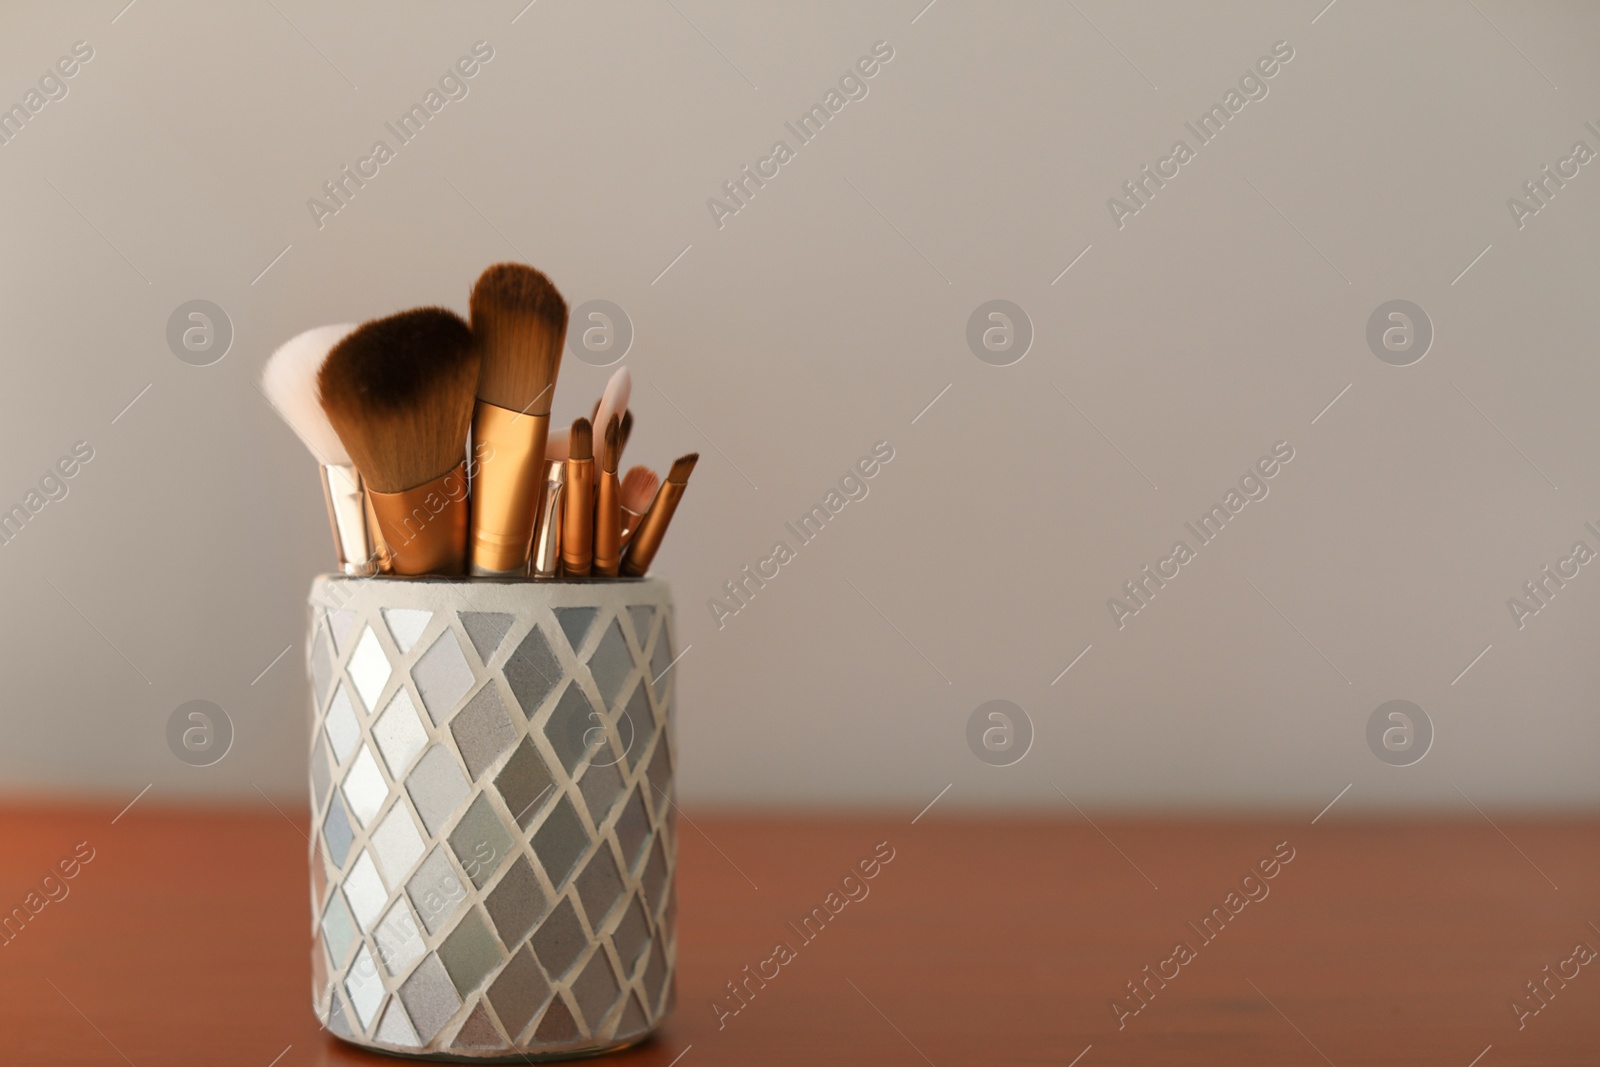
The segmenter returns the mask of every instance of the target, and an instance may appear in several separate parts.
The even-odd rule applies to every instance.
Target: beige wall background
[[[1393,5],[1354,0],[1203,4],[871,2],[713,4],[704,0],[413,5],[108,1],[9,5],[0,16],[0,104],[41,103],[0,151],[5,388],[0,393],[0,504],[19,503],[78,441],[94,455],[0,552],[3,788],[155,799],[300,800],[306,744],[303,595],[331,558],[314,465],[252,385],[273,347],[305,327],[439,302],[464,311],[469,284],[488,262],[523,257],[548,271],[574,304],[608,299],[632,321],[637,457],[703,456],[658,568],[678,595],[681,791],[693,803],[1025,807],[1319,809],[1595,807],[1600,736],[1594,705],[1600,566],[1571,561],[1576,541],[1600,552],[1594,306],[1600,167],[1573,154],[1600,150],[1600,8],[1471,0]],[[718,621],[710,603],[881,440],[894,459],[737,614]],[[306,202],[360,158],[479,41],[493,56],[338,212],[318,224]],[[221,705],[235,729],[227,758],[195,769],[168,750],[167,718],[192,698]],[[234,336],[221,360],[193,367],[168,347],[168,317],[192,299],[223,308]],[[1368,746],[1374,709],[1397,698],[1420,707],[1434,733],[1425,759],[1394,767]],[[1020,361],[991,366],[968,345],[968,318],[997,298],[1022,309],[1034,337]],[[1431,326],[1432,344],[1387,355],[1368,345],[1368,319],[1390,300],[1411,301]],[[1277,447],[1293,452],[1208,545],[1185,530]],[[875,47],[892,52],[809,144],[787,130]],[[1121,627],[1107,603],[1183,538],[1195,554]],[[1015,704],[1014,748],[985,763],[967,741],[974,709],[994,699]],[[707,204],[782,139],[794,156],[732,216]],[[556,414],[584,413],[610,371],[567,359]],[[1534,615],[1507,606],[1548,565],[1570,575]],[[1241,106],[1207,144],[1188,129],[1233,89]],[[1141,207],[1121,190],[1147,164],[1170,174]],[[68,79],[40,81],[82,40],[93,53]],[[1240,81],[1278,48],[1273,77]],[[1163,164],[1182,139],[1194,158]]]

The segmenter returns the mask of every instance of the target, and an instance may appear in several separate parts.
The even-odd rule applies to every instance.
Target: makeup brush
[[[621,543],[621,518],[620,487],[617,474],[620,420],[613,414],[606,423],[595,493],[593,571],[598,576],[613,577],[617,574],[620,563]]]
[[[551,404],[564,344],[568,312],[564,299],[544,274],[524,264],[500,263],[486,269],[473,288],[470,300],[473,338],[482,355],[482,368],[472,420],[474,447],[488,446],[473,485],[470,556],[472,573],[482,575],[526,574],[544,475],[543,463]]]
[[[468,517],[465,447],[481,360],[468,326],[457,314],[442,308],[419,308],[369,322],[357,328],[332,348],[317,377],[321,406],[364,480],[380,534],[391,555],[395,574],[460,574],[465,564]]]
[[[318,462],[340,571],[347,576],[370,576],[379,570],[377,546],[369,520],[364,487],[347,451],[322,408],[318,399],[317,376],[332,347],[355,329],[354,323],[318,327],[305,331],[281,345],[268,360],[262,372],[261,387],[265,396]]]
[[[597,436],[602,435],[611,417],[620,417],[628,408],[631,392],[631,374],[626,367],[620,367],[613,373],[596,405],[595,411],[590,417]]]
[[[588,419],[580,418],[573,423],[570,439],[570,452],[565,469],[564,511],[561,527],[561,554],[563,575],[570,577],[584,577],[589,575],[593,560],[595,463],[593,457],[593,431]]]
[[[619,430],[617,451],[619,464],[622,455],[632,431],[633,423],[633,413],[630,409],[624,412],[619,426]]]
[[[698,460],[698,453],[691,453],[676,460],[630,542],[620,569],[621,575],[629,577],[640,577],[646,573],[663,539],[676,507],[683,495],[690,475]]]
[[[536,578],[555,578],[560,572],[560,539],[564,500],[565,458],[545,460],[546,473],[537,527],[535,531],[531,563],[532,576]]]
[[[620,536],[620,545],[626,547],[653,499],[659,486],[659,476],[645,466],[639,465],[629,469],[621,482],[620,497],[622,526]],[[622,448],[619,441],[619,455]]]

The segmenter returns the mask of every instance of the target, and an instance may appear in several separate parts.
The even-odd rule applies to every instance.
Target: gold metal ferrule
[[[663,481],[657,494],[632,537],[620,568],[621,576],[640,577],[646,574],[653,559],[660,546],[675,509],[686,489],[687,482]]]
[[[565,576],[584,577],[590,575],[594,553],[594,500],[595,462],[592,458],[579,460],[569,458],[566,462],[566,480],[564,512],[562,522],[561,547],[562,569]]]
[[[548,415],[525,414],[479,400],[475,408],[472,427],[476,469],[472,481],[471,533],[470,550],[471,572],[476,575],[526,575],[543,484],[543,461],[549,422]]]
[[[620,563],[622,510],[620,504],[620,489],[616,473],[602,470],[598,474],[595,493],[593,574],[610,578],[617,575]]]
[[[546,474],[531,562],[533,577],[549,579],[557,576],[560,569],[560,541],[564,496],[565,460],[556,460],[545,463]]]
[[[423,485],[397,493],[368,492],[381,535],[389,551],[393,572],[400,575],[461,575],[465,569],[469,520],[467,472],[465,461],[451,471]]]
[[[321,477],[340,570],[345,576],[358,577],[371,576],[379,571],[379,555],[369,513],[363,482],[360,475],[352,465],[321,465]]]

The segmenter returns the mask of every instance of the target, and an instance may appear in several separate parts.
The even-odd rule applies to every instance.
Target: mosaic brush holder
[[[433,1059],[514,1062],[601,1052],[642,1041],[672,1009],[675,947],[672,697],[675,648],[669,587],[658,579],[575,582],[360,579],[324,576],[313,583],[308,655],[314,696],[311,762],[313,1007],[332,1034],[366,1048]]]

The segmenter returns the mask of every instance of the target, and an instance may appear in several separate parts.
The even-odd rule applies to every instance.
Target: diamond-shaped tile
[[[503,943],[507,945],[518,945],[548,909],[548,901],[531,866],[524,857],[519,856],[485,900],[486,909]]]
[[[588,662],[590,670],[605,709],[610,710],[634,668],[633,660],[619,620],[614,619],[606,628],[602,639]]]
[[[574,652],[580,652],[592,625],[598,614],[598,609],[591,607],[566,607],[554,609],[559,624]]]
[[[663,801],[671,799],[672,774],[669,747],[664,736],[662,742],[656,746],[648,768],[647,774],[656,798]]]
[[[461,1002],[446,970],[436,955],[430,954],[418,966],[398,990],[398,996],[403,1003],[418,1035],[420,1044],[430,1042],[460,1007]]]
[[[513,1038],[520,1034],[538,1011],[550,997],[551,989],[526,945],[514,954],[490,986],[487,996],[502,1023]]]
[[[452,1042],[452,1047],[460,1049],[502,1049],[507,1047],[504,1040],[496,1030],[485,1007],[480,1001],[471,1011]]]
[[[642,983],[647,1005],[658,1006],[661,1002],[661,995],[668,974],[662,941],[659,937],[651,945],[648,962],[643,977]]]
[[[363,1031],[369,1026],[382,1002],[385,992],[374,961],[367,946],[363,944],[357,954],[356,958],[345,979],[345,990],[360,1022]]]
[[[609,847],[603,841],[576,880],[577,891],[593,930],[600,930],[611,912],[622,899],[624,888],[623,882]]]
[[[407,884],[407,893],[417,914],[430,934],[436,934],[448,924],[458,904],[465,899],[467,891],[441,845],[435,848],[423,862]]]
[[[665,705],[670,691],[671,675],[668,669],[674,661],[670,638],[671,631],[668,627],[659,635],[651,657],[649,672],[658,702]]]
[[[409,653],[420,638],[432,617],[432,612],[424,610],[400,608],[387,608],[382,611],[385,623],[398,649],[403,653]]]
[[[517,732],[509,719],[495,682],[491,678],[450,722],[450,728],[470,776],[475,781],[516,742]]]
[[[563,897],[534,934],[531,943],[540,961],[552,979],[559,981],[587,946],[588,940],[570,900]]]
[[[648,921],[642,906],[636,897],[631,897],[620,921],[612,936],[618,958],[623,968],[625,977],[631,974],[640,954],[648,943],[650,934]]]
[[[337,688],[324,721],[324,730],[337,762],[342,764],[353,753],[360,738],[360,728],[347,687],[341,683]]]
[[[403,776],[413,757],[427,745],[428,737],[408,690],[403,686],[396,690],[383,713],[373,727],[372,733],[392,777],[397,779]]]
[[[651,848],[649,858],[641,876],[641,884],[647,903],[652,914],[660,911],[667,882],[668,870],[659,835]]]
[[[462,868],[476,887],[483,888],[504,863],[512,848],[513,840],[486,795],[480,793],[449,835],[449,844]]]
[[[371,836],[371,846],[387,882],[392,885],[399,884],[409,872],[412,866],[425,852],[424,842],[416,827],[407,804],[403,800],[394,804]]]
[[[615,1003],[620,990],[604,949],[600,947],[596,949],[571,986],[573,997],[590,1031],[597,1031]]]
[[[441,945],[437,953],[458,992],[464,997],[479,985],[489,972],[498,967],[501,961],[501,953],[480,910],[474,908],[467,912]]]
[[[396,901],[388,910],[373,933],[379,949],[378,956],[386,971],[393,976],[403,974],[425,951],[423,939],[407,902],[404,898]]]
[[[603,826],[624,787],[623,779],[615,766],[594,763],[590,765],[579,785],[592,821],[597,828]]]
[[[329,807],[328,813],[324,820],[322,831],[328,855],[336,867],[342,869],[354,838],[354,834],[342,799],[335,795]]]
[[[601,721],[580,686],[574,681],[568,684],[551,713],[544,730],[558,759],[570,774],[587,751],[603,733],[594,729]]]
[[[422,1044],[407,1017],[400,999],[391,999],[375,1034],[376,1040],[403,1047],[416,1047]]]
[[[316,707],[320,709],[333,673],[332,662],[333,658],[324,629],[325,627],[318,627],[313,630],[310,661],[310,672],[313,689],[313,700]]]
[[[531,719],[549,695],[562,681],[564,671],[540,628],[535,626],[505,662],[503,673],[524,715]]]
[[[550,1005],[535,1031],[535,1041],[544,1044],[564,1044],[575,1040],[581,1036],[581,1031],[571,1011],[561,997],[557,996]]]
[[[495,784],[503,799],[508,810],[524,830],[533,825],[539,811],[550,795],[553,779],[544,761],[530,739],[524,737],[495,779]]]
[[[336,989],[331,1001],[328,1025],[329,1031],[337,1036],[349,1039],[353,1036],[342,998]]]
[[[648,649],[650,635],[650,629],[654,619],[655,609],[653,605],[631,605],[627,610],[630,615],[638,647],[642,650]]]
[[[382,911],[387,898],[387,890],[368,852],[363,851],[344,879],[343,889],[358,924],[363,931],[370,931]]]
[[[377,706],[377,702],[392,672],[392,668],[375,633],[368,626],[363,632],[347,665],[347,672],[354,684],[365,708],[371,710]]]
[[[562,796],[533,837],[532,842],[535,853],[551,882],[559,891],[578,860],[590,846],[589,836],[568,799]]]
[[[342,967],[346,953],[358,936],[353,918],[342,894],[335,892],[323,914],[321,924],[323,942],[335,970]]]
[[[436,836],[470,793],[470,786],[449,750],[441,745],[434,745],[419,761],[406,780],[406,788],[430,836]]]
[[[481,662],[487,664],[512,626],[514,618],[511,614],[488,612],[459,612],[458,616]]]
[[[427,712],[436,726],[448,718],[458,702],[473,686],[473,675],[453,631],[447,628],[415,665],[411,673]]]
[[[349,609],[329,610],[327,615],[329,629],[339,654],[343,654],[350,646],[348,642],[356,619],[356,613]]]
[[[387,798],[388,788],[370,748],[363,744],[344,779],[341,789],[349,809],[363,827],[371,823]]]
[[[624,1040],[641,1034],[646,1031],[648,1024],[647,1016],[641,1007],[636,996],[630,994],[615,1033],[617,1040]]]
[[[618,733],[624,747],[620,762],[623,767],[630,767],[647,753],[656,729],[655,719],[649,704],[647,693],[648,682],[642,677],[635,686],[617,723]]]
[[[650,827],[649,816],[639,792],[635,791],[630,794],[616,823],[615,832],[626,869],[631,873],[637,865],[642,846],[648,838]]]
[[[313,815],[322,810],[332,783],[332,778],[326,746],[320,737],[314,739],[310,760],[311,795]]]

